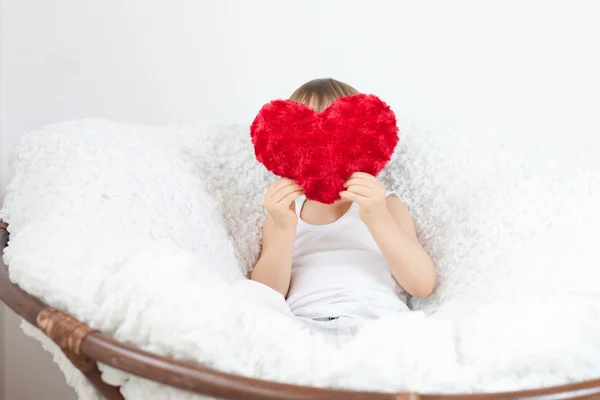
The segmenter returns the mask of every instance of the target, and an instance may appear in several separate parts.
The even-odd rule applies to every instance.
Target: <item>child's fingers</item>
[[[303,194],[302,190],[298,190],[300,191],[296,191],[289,194],[282,199],[280,203],[284,204],[288,204],[289,202],[289,207],[292,208],[293,208],[293,204],[295,200]]]
[[[353,185],[361,185],[370,188],[372,187],[372,181],[369,180],[364,178],[357,177],[355,178],[351,178],[344,183],[343,185],[346,189],[347,188]]]
[[[284,186],[280,188],[270,196],[276,204],[279,201],[288,194],[296,190],[301,189],[301,188],[298,184],[295,183]]]
[[[297,184],[295,185],[287,186],[279,190],[276,196],[274,196],[275,202],[275,203],[279,203],[283,201],[286,197],[292,193],[297,192],[302,192],[302,188],[298,185]]]
[[[346,189],[348,190],[346,191],[353,193],[366,197],[370,197],[371,196],[373,192],[371,188],[361,185],[352,185]]]
[[[278,207],[285,207],[294,208],[294,201],[303,194],[302,190],[295,190],[297,191],[291,193],[286,196],[278,203],[277,202]]]
[[[296,183],[294,180],[286,178],[280,178],[272,184],[271,189],[275,190],[275,191],[280,189],[286,186],[288,186]]]
[[[277,184],[281,184],[292,183],[296,183],[296,181],[295,180],[291,178],[281,177],[282,178],[278,178],[276,182]]]
[[[363,196],[359,195],[359,194],[347,191],[343,191],[339,193],[342,198],[355,202],[359,204],[365,199],[367,199]]]
[[[287,186],[293,185],[297,183],[293,179],[285,178],[279,178],[278,180],[273,183],[269,189],[270,192],[271,190],[271,196],[273,196],[278,190]]]
[[[378,179],[372,175],[364,172],[354,172],[351,176],[351,178],[361,178],[366,179],[371,181],[375,180],[377,181]]]
[[[277,204],[278,203],[280,202],[289,194],[299,190],[301,191],[302,189],[299,185],[295,184],[291,185],[290,185],[283,187],[273,194],[272,198],[273,202]]]

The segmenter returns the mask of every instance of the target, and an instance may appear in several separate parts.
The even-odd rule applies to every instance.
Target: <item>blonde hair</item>
[[[329,107],[337,98],[360,93],[355,89],[349,85],[331,78],[329,78],[312,80],[304,84],[294,91],[289,100],[299,103],[304,104],[312,108],[317,112],[320,112]]]

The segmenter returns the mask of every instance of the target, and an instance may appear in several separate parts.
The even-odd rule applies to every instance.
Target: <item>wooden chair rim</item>
[[[222,372],[209,368],[156,355],[116,341],[88,328],[85,324],[64,313],[55,312],[78,326],[80,334],[83,326],[85,333],[81,337],[74,351],[87,360],[98,362],[129,373],[164,384],[197,393],[224,399],[241,399],[260,400],[269,399],[292,400],[310,399],[397,400],[447,400],[520,399],[541,400],[574,398],[583,399],[600,399],[600,378],[581,382],[538,389],[499,393],[463,394],[423,394],[408,392],[393,393],[326,389],[287,384],[246,377]],[[17,314],[28,322],[40,328],[39,321],[40,315],[48,316],[53,309],[10,282],[8,272],[8,267],[3,264],[0,270],[0,299]],[[117,388],[111,387],[101,380],[97,371],[86,375],[96,388],[109,399],[123,399]],[[8,225],[0,220],[0,248],[4,249],[8,244]],[[66,351],[67,344],[57,342]]]

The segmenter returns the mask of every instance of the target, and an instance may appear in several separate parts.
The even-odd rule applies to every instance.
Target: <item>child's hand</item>
[[[303,194],[303,190],[294,180],[286,178],[280,178],[273,183],[269,188],[264,198],[264,205],[274,222],[278,228],[287,229],[295,228],[297,224],[298,220],[294,205],[294,201]]]
[[[389,213],[387,208],[386,197],[387,193],[383,183],[375,177],[367,173],[357,172],[352,174],[350,178],[343,185],[347,190],[339,193],[342,198],[358,203],[360,207],[360,217],[363,222],[368,225],[377,223],[383,219],[389,217]]]

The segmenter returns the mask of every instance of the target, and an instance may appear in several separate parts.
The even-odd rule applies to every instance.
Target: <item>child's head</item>
[[[304,84],[294,91],[290,98],[291,101],[307,105],[317,112],[320,112],[329,107],[337,98],[360,93],[358,91],[349,85],[331,78],[327,78],[325,79],[315,79]]]

